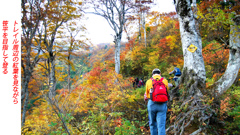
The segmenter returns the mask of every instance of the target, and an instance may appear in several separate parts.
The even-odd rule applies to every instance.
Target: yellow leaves
[[[129,60],[128,61],[132,60],[132,54],[131,56],[132,52],[133,51],[128,51],[126,55],[125,56],[125,60]]]
[[[66,81],[68,79],[66,79],[68,75],[66,74],[62,75],[61,74],[58,78],[58,81]]]
[[[50,130],[49,123],[49,121],[53,121],[57,120],[57,116],[52,114],[54,114],[54,113],[50,108],[49,104],[45,101],[46,102],[41,102],[41,105],[37,107],[34,107],[32,111],[31,115],[27,115],[25,125],[21,128],[23,129],[27,127],[31,129],[31,131],[24,131],[28,134],[32,134],[30,133],[37,134],[41,134],[47,133],[48,130]]]
[[[211,104],[212,104],[212,103],[214,99],[214,97],[211,98],[213,99],[210,99],[208,103]]]
[[[158,63],[159,55],[154,51],[150,53],[149,54],[149,58],[148,56],[149,62],[148,66],[149,65],[150,66],[149,69],[154,69],[152,68],[158,67]]]
[[[83,76],[85,80],[83,84],[85,85],[81,84],[75,89],[70,92],[66,89],[59,90],[58,94],[66,93],[66,96],[57,95],[56,98],[59,108],[65,108],[63,109],[70,112],[73,114],[80,114],[84,116],[83,120],[89,119],[88,115],[91,111],[95,113],[99,112],[101,109],[105,109],[100,114],[96,114],[96,118],[100,120],[95,123],[100,126],[109,115],[115,116],[119,116],[122,114],[116,114],[114,109],[121,106],[122,101],[128,97],[129,97],[130,101],[134,101],[135,96],[129,96],[125,97],[125,89],[121,89],[121,87],[124,88],[129,84],[129,80],[125,79],[119,74],[115,74],[115,71],[103,71],[99,68],[94,69],[97,72],[92,72]],[[62,126],[59,121],[58,115],[51,109],[55,107],[50,104],[45,100],[39,100],[38,99],[39,103],[37,107],[32,108],[31,114],[27,115],[26,124],[23,128],[29,127],[33,131],[26,131],[25,134],[49,134],[53,131],[57,131]],[[71,133],[79,134],[75,128],[70,124],[66,123]],[[56,70],[61,70],[61,67],[57,67]],[[119,83],[119,84],[115,82],[117,78]],[[79,128],[85,127],[82,124]],[[92,81],[91,79],[95,79],[97,81]],[[62,78],[67,75],[63,74]],[[108,111],[110,113],[104,113]],[[81,124],[80,122],[76,124]]]
[[[56,67],[56,72],[57,70],[56,75],[56,79],[57,77],[58,81],[63,82],[61,81],[66,81],[68,76],[68,74],[64,72],[62,72],[66,69],[63,67]]]
[[[176,44],[177,40],[176,42],[177,36],[175,35],[170,35],[165,38],[169,41],[167,42],[169,47],[171,48],[169,49],[173,49],[178,47]]]
[[[136,96],[134,95],[128,95],[127,98],[128,102],[134,102],[134,99],[136,99]]]
[[[78,5],[82,5],[84,3],[82,2],[77,2]]]

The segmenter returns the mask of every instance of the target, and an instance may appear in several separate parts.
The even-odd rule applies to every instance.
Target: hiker
[[[139,88],[143,86],[144,86],[144,82],[142,78],[139,80],[138,86]]]
[[[169,89],[168,86],[168,82],[165,78],[161,77],[161,71],[158,69],[154,69],[152,72],[152,78],[149,79],[146,83],[146,97],[148,100],[147,107],[149,119],[149,123],[150,131],[152,135],[165,135],[166,116],[167,112],[167,105],[168,97],[167,90]],[[158,95],[161,95],[161,99],[166,99],[166,100],[159,102],[161,101],[155,101],[157,100],[153,97],[156,97],[157,93],[156,95],[154,95],[158,90],[156,89],[164,89],[165,91],[165,93]],[[163,97],[164,95],[164,98],[162,98]]]
[[[175,67],[174,66],[174,70],[169,73],[169,75],[174,74],[174,78],[173,79],[175,83],[175,86],[178,87],[180,80],[181,74],[181,70],[179,68]]]
[[[138,87],[139,81],[138,77],[136,77],[133,83],[133,87],[136,88]]]

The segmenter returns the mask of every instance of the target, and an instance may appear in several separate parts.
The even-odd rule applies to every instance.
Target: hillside
[[[239,36],[239,25],[237,21],[239,12],[238,8],[239,2],[234,3],[215,1],[197,1],[195,8],[191,0],[182,0],[175,3],[178,12],[161,13],[154,11],[146,14],[145,30],[141,25],[140,14],[133,11],[127,20],[125,31],[133,33],[128,41],[120,44],[102,43],[91,46],[87,44],[87,40],[79,40],[76,33],[86,30],[77,28],[80,24],[73,20],[82,19],[80,14],[84,9],[80,9],[82,3],[75,3],[71,1],[60,1],[65,4],[57,4],[52,0],[48,6],[43,3],[36,3],[32,5],[35,9],[44,10],[39,13],[46,13],[45,19],[30,13],[38,14],[38,10],[27,13],[22,17],[24,32],[30,31],[34,33],[32,26],[26,24],[35,20],[28,20],[27,15],[29,14],[39,19],[40,23],[34,27],[36,32],[32,39],[23,34],[22,53],[22,102],[22,134],[77,135],[123,135],[128,134],[135,135],[150,134],[148,106],[149,100],[144,100],[144,96],[151,88],[145,84],[153,75],[153,68],[161,69],[159,75],[165,78],[163,83],[166,88],[171,84],[175,85],[168,90],[169,98],[167,105],[165,133],[169,135],[225,134],[234,135],[240,133],[240,91]],[[179,85],[175,83],[173,74],[169,74],[176,67],[180,68],[181,74]],[[143,79],[144,85],[140,86],[135,85],[137,77]],[[139,25],[139,29],[130,25]],[[199,16],[194,19],[194,14]],[[56,10],[62,7],[62,11]],[[113,19],[121,19],[120,16]],[[31,10],[27,5],[26,9]],[[69,20],[65,20],[67,15]],[[32,43],[30,47],[28,42]]]

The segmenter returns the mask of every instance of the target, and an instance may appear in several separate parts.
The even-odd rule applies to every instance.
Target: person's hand
[[[168,87],[170,88],[174,86],[173,85],[172,83],[168,83]]]
[[[147,101],[147,97],[145,92],[144,97],[144,101]]]

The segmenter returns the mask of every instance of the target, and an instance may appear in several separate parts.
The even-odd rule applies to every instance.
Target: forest
[[[173,76],[168,74],[176,67],[181,68],[182,74],[179,87],[170,88],[166,126],[166,135],[196,135],[200,134],[219,135],[235,135],[240,134],[240,26],[240,0],[173,0],[172,2],[176,8],[176,12],[162,13],[155,11],[151,11],[152,0],[88,0],[84,1],[78,0],[21,0],[21,19],[22,23],[21,44],[21,106],[21,134],[26,135],[34,134],[39,135],[137,135],[145,134],[150,135],[147,105],[144,100],[145,86],[138,87],[133,86],[134,78],[142,78],[145,82],[151,77],[153,68],[159,68],[163,77],[174,85]],[[106,43],[95,45],[86,36],[87,30],[84,25],[85,15],[90,10],[93,14],[103,17],[114,31],[113,43]],[[122,42],[122,33],[127,34],[127,42]]]

